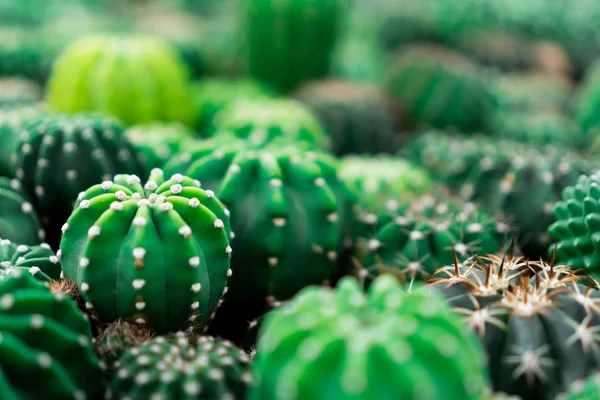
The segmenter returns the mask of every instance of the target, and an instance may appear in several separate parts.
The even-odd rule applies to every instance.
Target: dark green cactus
[[[568,391],[558,396],[556,400],[588,400],[600,398],[600,373],[595,373],[584,379],[573,382],[569,387]]]
[[[600,292],[595,288],[577,283],[578,278],[566,267],[543,262],[532,262],[512,255],[477,256],[444,268],[437,272],[435,283],[442,291],[455,311],[464,316],[465,324],[478,333],[486,350],[489,370],[494,390],[520,396],[524,399],[552,399],[574,380],[584,378],[600,367],[600,360],[598,331]]]
[[[15,175],[23,184],[33,199],[33,203],[40,216],[48,234],[47,242],[55,247],[60,239],[60,228],[70,215],[74,203],[81,192],[99,181],[109,179],[117,173],[140,173],[133,146],[123,136],[123,126],[112,118],[82,114],[70,116],[51,116],[41,117],[27,124],[19,134],[18,142],[13,157]]]
[[[480,399],[487,383],[482,350],[475,337],[462,326],[459,318],[452,314],[439,294],[424,288],[404,292],[390,275],[377,278],[366,296],[357,282],[349,277],[343,279],[335,290],[315,287],[306,288],[292,300],[271,313],[267,318],[259,342],[254,369],[257,383],[248,397],[252,400],[265,400],[291,398],[323,400],[360,399],[442,399],[455,400]]]
[[[249,356],[230,342],[207,336],[192,336],[182,332],[164,337],[157,337],[132,348],[117,363],[119,367],[111,386],[112,396],[137,400],[148,399],[180,399],[185,400],[200,399],[204,400],[223,399],[244,399],[249,385],[252,381]]]
[[[116,175],[114,179],[91,187],[80,196],[72,214],[62,228],[63,234],[61,242],[62,262],[65,278],[76,282],[89,307],[94,309],[102,320],[108,322],[121,318],[129,318],[160,333],[186,328],[203,327],[212,315],[226,289],[227,278],[230,274],[229,213],[210,190],[201,190],[199,182],[178,173],[165,180],[162,170],[156,169],[144,185],[136,175]]]
[[[7,276],[16,269],[26,271],[42,281],[46,281],[57,280],[61,278],[61,267],[59,258],[52,250],[48,244],[44,243],[38,246],[18,245],[6,239],[0,239],[0,280]]]
[[[45,239],[46,235],[37,215],[34,210],[33,206],[24,190],[20,181],[3,177],[0,177],[0,207],[3,211],[0,215],[0,237],[20,243],[28,245],[38,244]]]
[[[37,398],[67,399],[71,400],[86,399],[103,399],[105,382],[99,360],[94,355],[90,325],[72,301],[59,293],[53,294],[39,281],[22,269],[14,269],[6,279],[0,280],[0,394],[3,399],[10,400]]]

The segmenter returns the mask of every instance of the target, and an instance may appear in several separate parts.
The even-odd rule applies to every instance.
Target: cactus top
[[[2,210],[0,217],[0,237],[6,239],[13,240],[21,244],[32,245],[36,244],[45,239],[45,232],[41,225],[39,218],[35,212],[32,204],[23,189],[22,184],[19,180],[0,177],[0,207]]]
[[[61,272],[60,261],[48,244],[44,243],[37,246],[18,245],[6,239],[0,239],[0,280],[7,276],[15,269],[24,269],[37,278],[43,281],[47,281],[60,279]]]

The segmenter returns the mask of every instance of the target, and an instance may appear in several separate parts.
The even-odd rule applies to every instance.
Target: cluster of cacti
[[[462,326],[458,317],[452,314],[440,295],[423,288],[403,291],[391,276],[376,279],[366,296],[357,282],[348,277],[341,281],[336,290],[312,287],[303,290],[295,299],[276,310],[268,317],[258,344],[259,349],[254,368],[259,385],[251,391],[249,398],[266,400],[283,398],[338,399],[348,398],[373,399],[395,398],[402,399],[480,399],[487,382],[482,351],[475,338]]]
[[[341,81],[324,80],[309,83],[300,87],[295,94],[295,98],[308,105],[318,117],[331,139],[331,151],[337,155],[369,153],[374,154],[396,152],[401,143],[400,128],[398,122],[394,120],[394,111],[391,102],[376,86],[363,83],[348,83]]]
[[[9,276],[14,270],[21,270],[29,273],[42,281],[47,282],[54,280],[60,280],[62,271],[59,258],[52,250],[48,244],[43,243],[38,246],[30,246],[14,243],[7,239],[0,239],[0,281]]]

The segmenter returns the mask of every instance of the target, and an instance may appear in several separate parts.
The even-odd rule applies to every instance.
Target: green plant
[[[382,93],[377,86],[361,83],[354,83],[332,80],[325,80],[306,83],[295,94],[295,98],[306,104],[317,116],[331,139],[331,151],[337,155],[369,153],[374,154],[395,152],[400,144],[399,125],[394,119],[393,107],[387,96]]]
[[[118,362],[119,367],[111,386],[113,396],[135,399],[201,399],[205,400],[220,399],[243,399],[252,380],[249,365],[250,360],[247,354],[228,341],[224,341],[207,336],[194,336],[180,332],[164,337],[157,337],[129,349]]]
[[[576,109],[575,111],[577,120],[583,132],[588,134],[592,137],[596,138],[600,137],[600,119],[596,110],[600,100],[600,63],[596,62],[587,71],[576,100]]]
[[[89,323],[71,300],[60,294],[53,294],[38,280],[20,269],[14,269],[6,279],[0,280],[0,363],[0,391],[3,399],[12,400],[27,398],[93,399],[102,398],[105,384],[99,361],[94,354]]]
[[[55,61],[48,86],[46,99],[51,109],[61,112],[99,111],[116,117],[128,124],[141,124],[156,121],[178,121],[188,124],[192,123],[191,101],[186,67],[176,53],[166,44],[159,39],[147,37],[107,36],[88,36],[71,43]]]
[[[0,104],[0,176],[9,177],[13,177],[12,155],[20,134],[24,126],[32,120],[37,119],[42,111],[40,105],[26,104],[10,105],[4,107]]]
[[[19,135],[12,158],[15,176],[20,180],[33,200],[33,204],[40,216],[48,234],[47,241],[51,246],[56,246],[60,240],[60,228],[70,214],[79,193],[102,179],[108,179],[117,173],[139,173],[140,168],[136,160],[134,148],[122,135],[124,129],[122,125],[111,118],[88,114],[72,115],[42,116],[26,124]]]
[[[16,269],[26,271],[42,281],[59,280],[62,272],[59,258],[52,250],[48,244],[44,243],[38,246],[18,245],[6,239],[0,239],[0,280],[7,276]]]
[[[161,170],[155,169],[144,186],[136,175],[116,175],[114,179],[91,187],[80,195],[72,214],[62,228],[63,234],[61,242],[62,262],[65,278],[76,282],[89,307],[97,312],[101,320],[108,322],[121,318],[129,318],[138,324],[145,325],[160,333],[191,327],[203,327],[212,315],[226,289],[227,278],[230,274],[229,213],[210,190],[202,190],[198,181],[176,174],[166,180]]]
[[[0,237],[27,245],[34,245],[45,239],[45,233],[29,199],[22,187],[21,182],[15,179],[0,177],[0,207],[3,211],[0,215]]]
[[[600,373],[596,373],[591,375],[584,379],[576,381],[571,384],[566,392],[558,396],[556,400],[586,400],[598,398],[600,394]]]
[[[391,276],[382,276],[375,281],[366,296],[355,280],[348,277],[343,279],[335,290],[316,287],[307,288],[267,317],[259,343],[254,369],[257,383],[248,398],[265,400],[285,398],[327,399],[331,400],[355,398],[368,399],[480,399],[487,383],[482,351],[476,339],[462,326],[458,317],[452,314],[439,294],[423,288],[405,292]]]

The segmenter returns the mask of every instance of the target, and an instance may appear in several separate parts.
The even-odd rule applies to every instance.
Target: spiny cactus
[[[337,270],[346,267],[342,256],[351,242],[350,236],[353,196],[342,182],[338,180],[336,160],[326,154],[300,151],[294,147],[268,147],[264,149],[248,148],[247,142],[231,140],[226,141],[214,140],[203,143],[190,153],[183,153],[173,158],[166,168],[166,172],[178,170],[201,181],[204,187],[213,190],[232,213],[232,229],[235,234],[232,244],[237,255],[232,259],[232,268],[235,272],[230,280],[229,292],[214,324],[243,324],[238,328],[227,331],[242,335],[246,322],[262,314],[269,299],[286,300],[306,285],[332,281],[337,275]]]
[[[103,399],[105,381],[99,361],[94,354],[89,323],[71,300],[58,293],[53,295],[40,281],[21,269],[14,269],[7,278],[0,281],[0,391],[2,398],[13,400],[27,398],[84,399]]]
[[[335,399],[359,398],[364,399],[480,399],[487,380],[481,348],[475,337],[462,326],[458,317],[452,314],[440,295],[425,288],[404,292],[392,276],[382,276],[375,281],[366,296],[355,280],[348,277],[343,279],[335,290],[315,287],[306,288],[292,300],[270,314],[263,327],[254,368],[257,383],[248,398],[265,400],[286,398]]]
[[[188,76],[186,67],[175,51],[160,39],[148,37],[106,36],[88,36],[71,43],[56,60],[49,80],[46,99],[51,109],[61,112],[99,111],[116,117],[128,124],[141,124],[156,121],[177,121],[190,124],[192,120],[190,92],[188,86]]]
[[[149,340],[130,349],[118,362],[119,367],[111,386],[112,395],[117,398],[165,400],[170,399],[201,399],[205,400],[220,399],[244,399],[249,385],[253,381],[249,366],[250,359],[247,354],[228,341],[224,341],[207,336],[194,336],[181,332],[165,337],[159,337]]]
[[[435,283],[442,291],[455,311],[464,315],[465,323],[480,336],[486,350],[489,368],[494,390],[517,395],[525,399],[552,399],[574,380],[584,378],[600,366],[600,339],[596,333],[599,328],[596,324],[600,316],[600,292],[591,286],[587,287],[577,283],[578,279],[566,266],[555,265],[553,257],[550,262],[533,262],[511,254],[502,256],[494,255],[472,257],[460,263],[455,259],[454,264],[437,271]]]
[[[0,281],[11,274],[10,273],[16,269],[26,271],[42,281],[60,280],[61,271],[60,260],[52,250],[48,244],[44,243],[37,246],[18,245],[6,239],[0,239]]]
[[[302,82],[327,76],[330,68],[330,60],[344,16],[347,2],[343,0],[323,0],[316,2],[309,0],[286,0],[282,1],[266,0],[245,0],[240,3],[240,13],[243,36],[246,40],[247,60],[250,76],[267,83],[282,92],[292,91]]]
[[[80,195],[72,214],[62,228],[63,234],[61,242],[62,262],[65,278],[76,282],[87,302],[86,306],[95,310],[103,321],[109,322],[121,318],[130,318],[136,323],[146,325],[160,333],[186,328],[202,327],[211,316],[226,288],[227,279],[230,274],[229,213],[210,190],[201,190],[199,182],[178,173],[165,180],[162,170],[155,169],[144,186],[136,175],[116,175],[114,179],[91,187]]]
[[[44,240],[46,235],[37,215],[34,210],[29,198],[23,189],[21,182],[15,179],[0,177],[0,209],[2,209],[0,216],[0,237],[27,245],[32,245],[37,244]]]
[[[571,384],[566,392],[557,396],[557,400],[588,400],[600,398],[600,373],[595,373],[584,379],[576,381]]]
[[[413,124],[443,129],[450,128],[469,133],[484,130],[487,126],[493,110],[493,97],[485,77],[478,67],[460,55],[441,48],[422,46],[414,46],[401,50],[391,64],[388,79],[388,84],[391,95],[397,101]]]
[[[304,105],[298,101],[286,99],[260,99],[235,102],[215,115],[213,122],[213,135],[232,134],[237,137],[246,140],[254,146],[266,145],[272,142],[283,143],[293,143],[309,149],[329,149],[330,141],[322,126],[314,114]]]
[[[308,105],[318,118],[331,138],[332,152],[337,155],[368,153],[374,154],[385,153],[393,153],[400,146],[399,124],[394,119],[395,114],[390,100],[381,92],[377,86],[363,83],[349,83],[332,80],[314,81],[302,86],[295,94],[295,98]]]
[[[28,123],[21,132],[12,158],[16,177],[22,181],[24,186],[32,197],[34,206],[40,215],[48,236],[47,240],[50,245],[56,246],[60,239],[60,228],[70,214],[79,193],[102,179],[108,179],[117,173],[139,173],[140,168],[136,160],[134,147],[122,135],[123,125],[111,118],[94,115],[81,114],[70,116],[49,116],[41,117]]]

